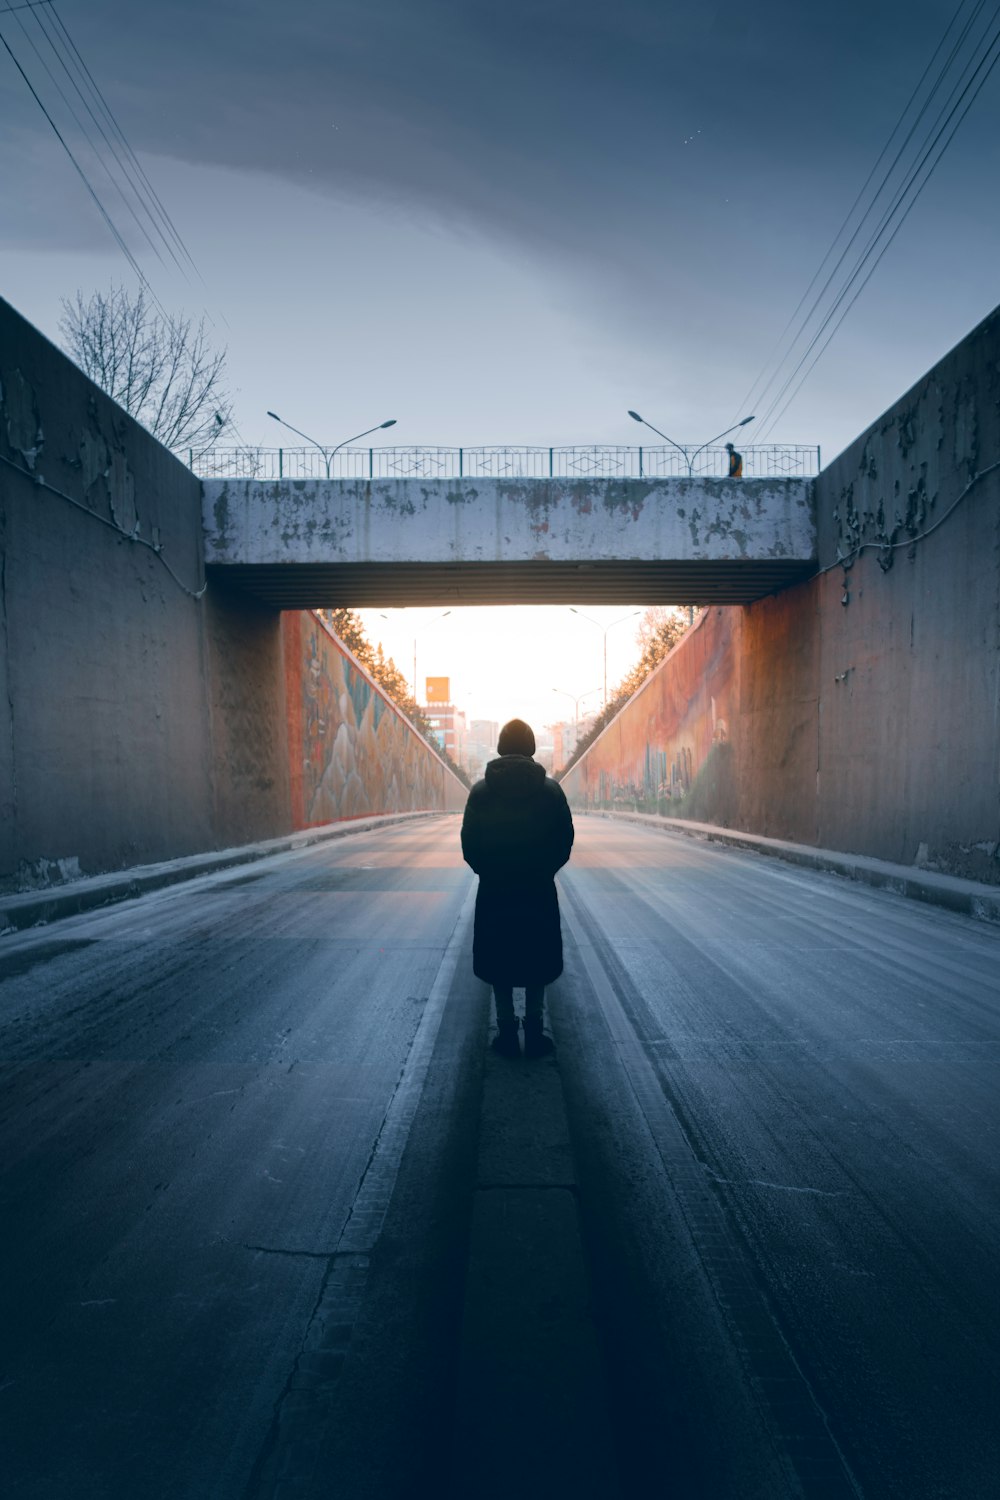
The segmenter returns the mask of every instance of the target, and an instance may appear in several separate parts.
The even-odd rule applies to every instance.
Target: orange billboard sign
[[[450,679],[446,677],[427,677],[425,681],[426,695],[426,704],[445,704],[450,702]]]

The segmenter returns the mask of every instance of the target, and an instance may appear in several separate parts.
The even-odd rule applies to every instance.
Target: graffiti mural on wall
[[[293,813],[297,828],[339,820],[406,811],[462,809],[467,792],[327,628],[313,613],[297,612],[283,617]]]
[[[734,811],[730,733],[736,705],[735,658],[731,640],[732,617],[729,611],[713,609],[702,616],[695,628],[672,651],[562,782],[569,800],[576,808],[628,809],[728,822]]]

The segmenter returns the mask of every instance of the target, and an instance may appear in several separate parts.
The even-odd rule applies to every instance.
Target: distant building
[[[421,706],[419,710],[431,726],[432,734],[438,745],[458,764],[463,764],[466,753],[467,735],[465,714],[452,703],[435,703]]]
[[[450,681],[449,677],[427,677],[425,681],[426,703],[418,708],[430,725],[432,733],[440,748],[444,750],[456,764],[463,765],[466,752],[467,731],[465,714],[451,702]]]
[[[480,779],[484,773],[486,764],[497,755],[496,746],[500,727],[497,721],[476,719],[469,721],[463,765],[472,780]]]
[[[469,739],[486,746],[491,756],[495,754],[500,726],[498,721],[492,721],[478,719],[469,721]]]
[[[540,740],[536,743],[536,749],[534,757],[535,761],[542,765],[548,774],[552,773],[554,765],[554,743],[550,738],[548,741]]]
[[[556,773],[562,770],[574,753],[578,744],[592,728],[596,720],[596,714],[589,714],[576,721],[565,721],[549,726],[553,745],[553,766]]]

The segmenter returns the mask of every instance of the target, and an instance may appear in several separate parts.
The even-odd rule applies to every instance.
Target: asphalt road
[[[390,1497],[464,1492],[447,1474],[487,1026],[486,992],[469,974],[472,876],[461,863],[453,818],[364,833],[0,941],[0,1465],[3,1493],[19,1500],[255,1500],[284,1494]],[[733,1500],[756,1496],[983,1497],[998,1493],[997,1086],[1000,933],[984,924],[780,863],[604,820],[581,819],[573,862],[560,878],[567,970],[548,998],[576,1165],[579,1207],[624,1495]],[[531,1416],[530,1391],[512,1393],[510,1412],[484,1413],[484,1441],[515,1442]]]

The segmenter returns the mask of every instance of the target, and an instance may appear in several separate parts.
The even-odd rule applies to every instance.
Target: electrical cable
[[[938,133],[930,142],[929,147],[927,143],[930,138],[930,132],[924,138],[924,143],[918,150],[924,153],[918,157],[916,164],[907,169],[909,175],[905,179],[901,188],[896,190],[896,194],[888,210],[884,211],[881,219],[874,233],[870,236],[865,248],[855,263],[854,268],[847,281],[840,289],[832,305],[828,310],[821,325],[816,331],[810,343],[795,368],[787,378],[776,396],[772,398],[764,414],[763,423],[769,425],[768,430],[772,430],[777,421],[787,407],[788,402],[777,417],[773,417],[775,412],[789,386],[793,380],[826,328],[829,324],[831,317],[835,314],[843,299],[866,264],[878,242],[896,212],[908,193],[937,141],[954,113],[954,109],[945,117],[945,121]],[[847,252],[863,227],[866,220],[875,208],[881,193],[887,184],[907,144],[911,138],[917,124],[922,117],[930,100],[936,92],[941,80],[940,79],[922,109],[916,121],[910,131],[891,167],[883,180],[878,191],[855,230],[850,242],[841,256],[837,264],[814,303],[801,328],[793,340],[784,359],[790,358],[795,345],[805,332],[809,322],[817,312],[837,270],[843,262]],[[972,63],[966,63],[961,76],[934,124],[930,128],[931,133],[942,119],[957,90],[961,85],[962,77]],[[768,384],[772,385],[778,377],[780,370],[780,363]],[[998,8],[988,25],[992,25],[997,16],[1000,15],[1000,6]],[[912,201],[904,214],[904,220],[912,206]],[[921,190],[922,186],[914,196],[913,203]],[[817,361],[813,361],[813,365],[809,366],[811,371]],[[985,55],[988,56],[992,42]],[[980,61],[980,67],[985,58]],[[852,299],[851,305],[857,299]],[[823,346],[824,350],[829,342]],[[967,32],[963,33],[963,39]],[[975,53],[972,60],[975,61]],[[981,6],[976,9],[977,13]],[[763,437],[767,434],[762,432]]]
[[[171,242],[165,235],[145,197],[141,183],[137,184],[128,161],[123,160],[115,143],[109,137],[66,59],[64,43],[61,51],[40,10],[36,9],[33,18],[112,157],[135,200],[151,224],[153,231],[159,238],[179,271],[186,277],[186,271]],[[118,190],[137,225],[160,262],[164,265],[163,258],[145,226],[138,217],[120,186],[116,183]],[[92,150],[99,156],[91,141]],[[59,22],[54,15],[49,18]]]
[[[740,404],[736,414],[747,409],[754,399],[760,403],[807,326],[832,279],[884,189],[901,154],[934,95],[973,23],[987,0],[979,0],[951,52],[892,165],[887,171],[831,275],[767,383],[758,392],[758,387],[836,248],[904,121],[967,1],[959,0],[959,4],[873,166],[800,300],[758,374]]]
[[[128,140],[113,111],[105,98],[52,0],[38,0],[47,5],[62,35],[63,40],[75,59],[80,73],[86,80],[95,99],[117,137],[147,191],[149,199],[173,241],[204,286],[204,280],[194,260]]]
[[[93,139],[80,119],[48,64],[42,56],[20,17],[17,17],[17,22],[27,42],[85,142],[102,169],[152,251],[163,265],[163,259],[156,245],[136,213],[131,202],[94,143]],[[86,108],[109,146],[106,136],[93,115],[92,111],[69,72],[64,60],[52,42],[36,9],[33,14],[33,18]]]
[[[764,413],[765,437],[774,428],[810,374],[896,236],[937,167],[947,148],[996,64],[994,58],[923,180],[916,189],[888,240],[879,252],[858,290],[787,401],[777,410],[782,399],[864,268],[955,114],[1000,37],[1000,32],[992,40],[952,108],[944,115],[961,83],[960,79],[935,123],[944,122],[925,148],[872,235],[846,283],[842,287],[798,362]]]
[[[764,414],[763,421],[773,427],[787,408],[788,402],[772,421],[772,416],[785,393],[827,327],[869,259],[909,193],[926,163],[963,101],[977,74],[985,65],[1000,36],[1000,31],[993,37],[958,99],[945,116],[944,111],[954,98],[961,83],[960,79],[935,123],[940,126],[928,145],[926,136],[923,151],[869,239],[850,276],[839,292],[805,351]],[[930,168],[926,176],[916,189],[886,244],[878,254],[862,285],[866,285],[872,273],[936,169],[947,148],[989,76],[997,59],[994,58]],[[847,312],[857,299],[857,293],[835,326],[836,331]],[[818,355],[810,367],[810,372],[818,360]],[[831,340],[827,339],[821,354]],[[801,381],[794,394],[801,388]]]
[[[1000,50],[993,58],[924,178],[912,195],[890,236],[877,255],[860,285],[810,365],[781,408],[777,410],[779,403],[821,337],[876,247],[957,111],[979,73],[1000,41],[1000,30],[998,30],[945,120],[885,214],[848,281],[841,290],[796,366],[764,414],[763,423],[768,424],[764,436],[774,428],[799,392],[868,282],[915,205],[969,111],[1000,59]]]
[[[40,475],[34,473],[1,454],[0,460],[37,486],[61,498],[75,508],[114,532],[122,539],[146,548],[154,554],[180,589],[191,598],[197,600],[203,597],[208,587],[207,579],[198,591],[190,589],[174,571],[162,553],[162,547],[122,527],[116,522],[108,519],[68,494],[49,483]]]
[[[920,172],[979,71],[988,58],[993,42],[988,40],[988,35],[1000,12],[999,5],[974,45],[972,56],[961,65],[959,79],[919,148],[916,166],[907,167],[903,187],[899,189],[888,211],[884,213],[878,227],[856,262],[847,282],[841,288],[823,320],[791,374],[787,376],[777,395],[773,396],[763,415],[761,438],[767,437],[788,406],[788,402],[778,411],[784,396],[847,294],[876,248],[887,227],[916,180]],[[829,289],[866,222],[873,214],[919,125],[942,86],[984,7],[985,0],[978,0],[962,28],[893,160],[875,191],[837,262],[788,345],[785,352],[774,366],[761,391],[762,396],[780,379],[782,366],[792,357],[795,348],[820,308]],[[880,155],[879,162],[883,159],[902,125],[933,65],[942,50],[964,7],[965,0],[961,0],[958,9],[946,29],[922,77]],[[809,287],[814,286],[824,266],[835,249],[864,193],[863,187]],[[757,390],[773,359],[773,352],[751,389]],[[806,375],[796,388],[796,393],[818,361],[818,356],[810,365]],[[953,130],[942,150],[941,155],[954,134]],[[878,164],[866,179],[870,183]],[[800,310],[805,300],[805,295],[798,304]],[[758,406],[762,404],[758,395],[755,402]],[[914,196],[914,200],[922,189],[923,183]],[[829,345],[827,340],[819,354]],[[985,51],[979,55],[985,41]],[[953,102],[961,89],[957,103]],[[785,332],[794,320],[794,315]],[[936,168],[936,161],[930,172]]]
[[[132,199],[138,204],[178,270],[188,279],[178,251],[204,286],[205,280],[122,130],[52,0],[33,0],[32,4],[11,9],[48,9],[58,31],[53,33],[38,14],[34,18],[48,46],[100,136],[129,191],[125,190],[71,103],[18,15],[16,22],[81,135],[112,184],[141,234],[162,265],[166,263],[145,225],[138,217]],[[0,39],[100,212],[115,241],[139,281],[164,319],[167,313],[87,173],[70,146],[5,36]],[[109,136],[67,62],[68,57],[115,135],[121,141],[125,160]],[[205,315],[212,324],[214,320],[205,308]]]
[[[758,397],[758,404],[762,404],[763,395],[780,376],[780,371],[815,315],[836,273],[869,217],[874,211],[910,139],[934,97],[940,88],[956,56],[986,1],[978,0],[932,87],[895,158],[883,177],[826,282]],[[796,310],[800,309],[843,233],[874,174],[902,124],[932,66],[965,4],[965,0],[960,0],[958,8],[936,48],[931,60],[900,116],[857,198]],[[785,332],[794,321],[794,314]]]
[[[129,191],[125,191],[36,46],[19,15],[14,18],[80,133],[111,182],[144,239],[163,265],[163,258],[133,206],[129,193],[133,196],[180,273],[187,279],[181,256],[205,288],[205,279],[148,177],[62,19],[51,0],[32,0],[31,4],[9,9],[48,10],[58,32],[50,31],[38,13],[34,17],[40,31],[105,144]],[[135,274],[146,288],[159,311],[166,317],[166,312],[117,229],[87,174],[72,152],[6,39],[4,45],[95,201]],[[71,71],[67,58],[71,61],[118,140],[125,154],[124,160]],[[205,316],[214,323],[206,308]]]
[[[849,569],[864,550],[888,551],[901,549],[914,545],[931,535],[949,518],[972,489],[979,481],[1000,468],[1000,459],[975,474],[945,512],[929,527],[915,536],[896,542],[860,542],[846,554],[840,556],[833,562],[818,570],[812,577],[818,577],[840,568]]]
[[[8,54],[63,148],[123,254],[140,282],[145,288],[159,309],[163,310],[141,267],[132,254],[99,196],[33,85],[5,36],[0,31],[0,42]]]

